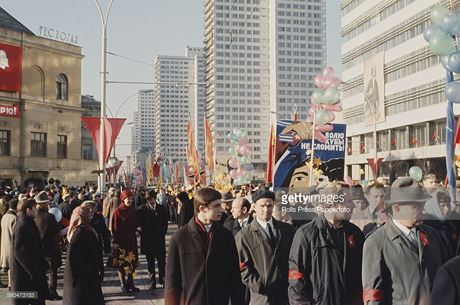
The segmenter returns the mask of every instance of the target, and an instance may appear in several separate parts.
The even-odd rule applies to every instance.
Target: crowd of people
[[[390,185],[374,181],[364,187],[337,182],[322,182],[301,192],[310,198],[309,202],[280,203],[279,199],[283,194],[273,192],[268,185],[247,185],[222,193],[211,186],[187,190],[183,187],[151,188],[110,188],[104,197],[92,187],[75,188],[53,184],[43,189],[31,186],[24,190],[0,189],[0,214],[1,218],[0,263],[4,280],[0,284],[12,292],[38,292],[34,299],[12,298],[13,304],[45,304],[45,300],[63,300],[63,304],[105,304],[101,284],[104,280],[104,269],[108,267],[117,269],[122,293],[137,293],[140,289],[134,285],[135,272],[138,267],[140,253],[145,255],[150,283],[149,290],[164,288],[165,305],[370,305],[460,305],[460,266],[458,234],[460,227],[460,217],[450,194],[436,184],[436,177],[428,174],[421,183],[409,177],[399,178]],[[58,269],[62,267],[62,254],[65,250],[66,257],[64,272],[63,297],[57,293]],[[170,223],[180,227],[170,239],[167,258],[165,237]]]

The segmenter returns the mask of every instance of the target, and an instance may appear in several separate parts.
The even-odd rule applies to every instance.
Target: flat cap
[[[255,204],[257,200],[265,198],[271,199],[275,201],[275,193],[266,189],[264,189],[259,191],[258,191],[253,194],[252,196],[252,200]]]

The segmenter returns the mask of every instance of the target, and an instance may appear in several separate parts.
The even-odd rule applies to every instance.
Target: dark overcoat
[[[38,214],[35,220],[40,236],[43,253],[44,257],[50,263],[50,268],[55,269],[59,268],[62,264],[61,253],[59,243],[59,239],[60,226],[53,215],[49,213],[47,209],[38,209]]]
[[[141,229],[141,237],[140,241],[141,245],[141,253],[146,255],[163,256],[166,254],[165,247],[165,236],[167,232],[168,224],[168,218],[166,208],[164,205],[156,204],[154,208],[148,203],[142,205],[137,209],[138,219],[138,223]]]
[[[267,234],[255,218],[250,225],[240,231],[235,238],[240,260],[240,269],[243,282],[251,291],[251,305],[288,305],[288,262],[289,254],[295,230],[291,225],[277,221],[273,218],[273,225],[276,232],[276,244],[273,248]]]
[[[46,271],[48,268],[48,263],[44,258],[38,229],[32,217],[19,213],[17,221],[13,229],[11,255],[12,291],[38,291],[38,298],[35,304],[45,304],[44,300],[47,295],[48,287],[46,279]],[[15,298],[12,303],[16,305],[25,304],[29,304],[30,300]]]
[[[291,305],[311,304],[320,305],[362,305],[362,289],[361,282],[362,252],[364,241],[364,235],[358,227],[345,220],[337,233],[337,238],[332,237],[333,232],[323,215],[311,222],[299,228],[295,235],[290,252],[289,267],[289,299]]]
[[[460,256],[458,256],[446,262],[446,264],[439,268],[436,274],[431,295],[431,304],[434,305],[438,304],[443,305],[456,305],[460,304]]]
[[[225,220],[224,225],[224,227],[230,231],[231,233],[232,231],[233,236],[236,236],[238,232],[242,229],[237,219],[236,219],[231,215]],[[248,225],[252,222],[253,218],[252,216],[249,216],[248,223]]]
[[[199,229],[193,217],[187,225],[179,229],[172,237],[169,244],[168,258],[166,266],[166,280],[164,293],[165,297],[165,305],[228,305],[230,298],[231,304],[238,305],[243,304],[243,288],[238,267],[238,256],[234,240],[231,233],[215,222],[212,226],[209,240]]]
[[[73,234],[67,250],[67,259],[64,272],[63,305],[96,305],[105,304],[101,288],[99,271],[101,256],[102,254],[99,247],[99,242],[94,231],[81,226],[76,228]]]

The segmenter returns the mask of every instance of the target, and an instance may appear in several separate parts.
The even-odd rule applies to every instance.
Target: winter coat
[[[48,209],[39,209],[38,214],[35,220],[40,235],[44,257],[50,263],[50,268],[55,269],[59,268],[62,264],[61,253],[58,239],[60,231],[60,227],[55,218],[52,214],[48,213]]]
[[[431,304],[436,305],[436,304],[445,305],[456,305],[460,304],[460,256],[457,256],[449,261],[438,269],[434,282],[431,295]]]
[[[13,228],[16,222],[17,218],[16,211],[10,210],[1,218],[1,236],[0,267],[3,268],[9,269],[10,267],[11,254],[12,240]]]
[[[141,245],[141,253],[154,256],[166,256],[165,243],[165,236],[167,232],[168,224],[168,220],[166,208],[165,206],[157,204],[153,208],[148,202],[138,208],[137,211],[139,225],[141,229],[141,237],[140,241]]]

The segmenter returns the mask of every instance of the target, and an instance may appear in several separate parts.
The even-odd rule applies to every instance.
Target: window
[[[47,135],[46,133],[42,133],[32,132],[31,135],[31,156],[34,157],[46,157],[47,149]]]
[[[56,83],[56,99],[59,100],[68,100],[68,82],[67,78],[64,74],[60,74],[57,76]]]
[[[67,136],[65,135],[58,135],[57,138],[57,158],[60,159],[66,159],[67,157]]]
[[[10,149],[11,145],[10,136],[11,132],[8,130],[0,130],[0,156],[9,156],[10,154]]]

